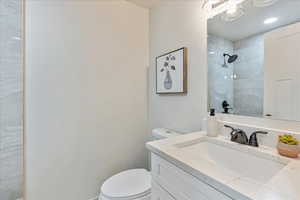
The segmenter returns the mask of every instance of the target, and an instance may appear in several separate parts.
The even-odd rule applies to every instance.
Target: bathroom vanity
[[[291,159],[278,155],[275,149],[270,147],[264,146],[257,148],[231,142],[226,136],[221,136],[214,138],[207,137],[205,132],[196,132],[172,138],[148,143],[147,147],[151,152],[152,182],[152,199],[155,200],[252,200],[297,200],[300,195],[299,189],[300,181],[300,159]]]

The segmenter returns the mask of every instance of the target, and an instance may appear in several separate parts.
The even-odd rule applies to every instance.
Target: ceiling
[[[233,41],[235,41],[255,35],[261,33],[267,32],[274,29],[284,25],[291,24],[296,22],[300,22],[300,0],[280,0],[276,3],[269,7],[259,8],[253,7],[251,1],[249,0],[243,4],[245,8],[245,15],[238,19],[232,22],[227,22],[223,21],[219,15],[208,21],[208,33],[214,35]],[[266,25],[262,22],[266,19],[271,17],[277,17],[278,21],[273,24]]]

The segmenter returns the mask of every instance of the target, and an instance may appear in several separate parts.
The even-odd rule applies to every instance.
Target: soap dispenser
[[[207,119],[207,136],[212,137],[217,137],[219,133],[219,126],[217,118],[215,115],[215,109],[211,108],[213,109],[210,109],[210,111],[209,115]]]

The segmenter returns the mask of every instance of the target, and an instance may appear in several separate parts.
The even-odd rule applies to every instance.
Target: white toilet
[[[151,177],[150,172],[144,169],[133,169],[124,171],[111,177],[102,184],[99,200],[151,200]],[[152,130],[152,135],[155,140],[157,140],[172,137],[179,135],[179,133],[162,128]]]

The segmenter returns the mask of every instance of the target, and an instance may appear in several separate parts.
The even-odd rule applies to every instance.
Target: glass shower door
[[[23,86],[22,73],[23,75],[22,31],[22,0],[0,0],[0,200],[14,200],[22,198],[23,178]]]

